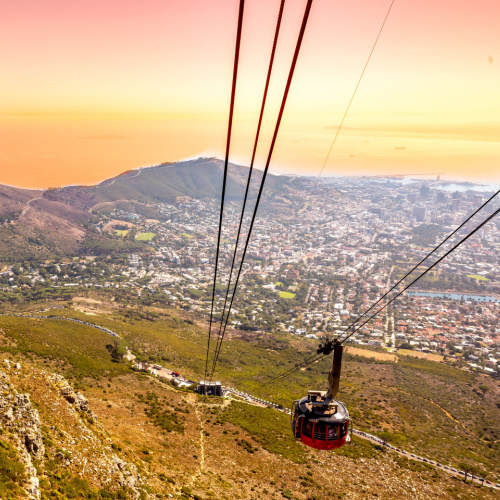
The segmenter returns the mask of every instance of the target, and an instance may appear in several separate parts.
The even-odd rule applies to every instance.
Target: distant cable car
[[[339,448],[350,441],[351,424],[348,411],[343,403],[334,399],[339,389],[343,346],[337,342],[327,341],[324,346],[320,345],[317,352],[327,354],[334,352],[332,370],[329,374],[329,391],[323,391],[309,390],[307,396],[292,403],[291,422],[292,430],[296,439],[315,449],[328,450]]]

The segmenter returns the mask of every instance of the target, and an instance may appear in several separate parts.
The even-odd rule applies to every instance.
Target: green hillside
[[[222,185],[224,161],[214,158],[198,158],[200,159],[170,164],[165,164],[126,172],[119,176],[107,180],[96,186],[85,187],[81,186],[70,186],[51,192],[58,200],[82,208],[88,209],[95,206],[100,207],[100,203],[127,203],[136,201],[147,204],[160,202],[173,203],[179,197],[189,197],[197,199],[206,198],[220,199]],[[269,174],[266,179],[266,187],[265,200],[289,204],[294,198],[295,190],[303,188],[303,180],[297,177],[277,176]],[[243,200],[249,168],[229,163],[226,191],[226,201]],[[254,170],[249,195],[251,200],[255,198],[262,175],[262,171]]]
[[[201,158],[196,160],[156,166],[127,172],[112,179],[107,180],[96,186],[88,187],[77,187],[73,186],[61,189],[56,194],[59,199],[85,205],[89,207],[105,202],[126,201],[138,201],[143,203],[166,202],[175,202],[176,198],[187,196],[198,199],[207,197],[220,198],[222,182],[224,161],[213,158]],[[230,164],[227,182],[226,195],[228,200],[237,200],[243,197],[248,172],[248,168]],[[261,178],[261,173],[257,172],[254,176],[256,180]],[[250,194],[255,197],[255,188]]]

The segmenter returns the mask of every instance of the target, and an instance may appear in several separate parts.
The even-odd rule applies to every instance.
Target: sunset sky
[[[224,156],[238,5],[238,0],[77,0],[1,0],[0,7],[1,98],[0,103],[0,183],[32,188],[96,183],[129,169],[198,156]],[[500,1],[494,0],[396,0],[323,175],[368,175],[443,172],[442,178],[500,182]],[[274,173],[318,174],[391,1],[387,0],[314,0],[271,168]],[[246,0],[233,136],[230,161],[249,164],[279,4],[279,0]],[[264,163],[306,0],[287,0],[257,166]]]

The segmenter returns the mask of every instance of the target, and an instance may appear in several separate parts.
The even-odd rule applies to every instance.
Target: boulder
[[[80,393],[78,392],[74,394],[74,403],[76,407],[82,411],[88,412],[89,411],[88,400]]]
[[[34,430],[30,430],[25,433],[24,439],[24,443],[26,447],[27,451],[37,458],[43,458],[45,451],[44,445],[42,439],[41,433]]]

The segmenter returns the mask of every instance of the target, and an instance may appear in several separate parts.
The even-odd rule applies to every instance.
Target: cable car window
[[[348,425],[346,421],[341,427],[341,438],[345,437],[347,433],[347,429]]]
[[[302,427],[302,434],[307,437],[312,438],[313,428],[313,423],[309,421],[307,421]]]
[[[328,429],[328,440],[330,441],[337,440],[338,438],[338,426],[336,425],[330,425]]]
[[[314,430],[314,439],[321,440],[323,441],[326,440],[326,434],[327,428],[325,424],[320,422],[316,424]]]

